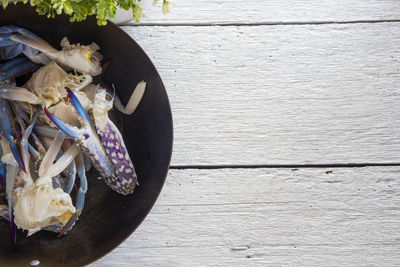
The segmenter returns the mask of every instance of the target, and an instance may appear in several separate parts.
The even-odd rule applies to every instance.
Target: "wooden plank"
[[[231,169],[209,170],[171,170],[165,186],[159,200],[151,213],[134,235],[111,253],[91,266],[162,266],[241,266],[245,265],[276,266],[395,266],[400,264],[400,235],[398,230],[400,226],[400,167],[369,167],[364,168],[306,169]]]
[[[274,164],[368,162],[400,162],[400,74],[399,23],[377,23],[372,24],[322,25],[306,25],[203,27],[123,27],[145,50],[154,62],[164,81],[172,104],[175,128],[173,165],[198,164]]]
[[[155,7],[151,6],[152,1],[142,1],[146,17],[140,23],[149,24],[167,25],[174,24],[193,25],[216,24],[246,24],[263,23],[267,24],[282,23],[297,23],[345,21],[386,20],[400,19],[400,3],[396,0],[366,0],[362,1],[350,0],[339,0],[335,1],[325,0],[289,0],[285,1],[279,0],[260,1],[254,0],[232,0],[228,1],[220,0],[209,0],[205,2],[198,1],[174,0],[175,5],[171,6],[171,12],[163,17],[161,10],[161,2]],[[131,18],[131,12],[127,11],[125,12],[121,11],[122,21]]]

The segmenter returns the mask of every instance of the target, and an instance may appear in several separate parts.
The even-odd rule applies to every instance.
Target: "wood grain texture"
[[[255,24],[263,23],[267,24],[282,23],[300,23],[352,21],[379,20],[395,20],[400,19],[400,3],[396,0],[366,0],[362,1],[350,0],[339,0],[335,1],[325,0],[286,0],[288,1],[274,0],[263,1],[255,0],[249,0],[245,1],[241,0],[209,0],[204,2],[183,0],[174,0],[175,5],[171,6],[171,13],[164,16],[161,11],[161,2],[155,7],[151,6],[152,1],[148,0],[142,3],[146,17],[140,22],[146,24],[162,24],[166,25],[175,24],[203,25],[206,24]],[[125,12],[129,17],[131,17],[131,12]]]
[[[367,168],[305,169],[292,170],[288,169],[265,169],[175,170],[171,171],[159,200],[151,213],[134,235],[111,253],[92,265],[92,267],[119,266],[240,266],[248,265],[261,266],[395,266],[400,264],[400,235],[398,230],[400,226],[400,167],[369,167]]]
[[[154,62],[164,81],[172,104],[175,132],[172,165],[199,164],[288,164],[374,162],[400,162],[400,47],[400,23],[376,23],[371,24],[321,25],[306,25],[198,27],[123,27],[144,49]]]

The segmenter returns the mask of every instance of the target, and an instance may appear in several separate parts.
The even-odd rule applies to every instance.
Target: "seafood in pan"
[[[16,241],[16,229],[28,230],[28,236],[41,230],[56,231],[59,237],[71,230],[84,208],[85,193],[89,190],[87,181],[86,172],[91,167],[95,168],[107,186],[118,193],[125,195],[132,194],[138,184],[138,180],[131,156],[126,148],[122,135],[107,113],[114,108],[125,114],[132,114],[138,105],[145,92],[146,82],[139,82],[125,107],[115,92],[102,87],[98,81],[102,74],[102,56],[99,52],[100,47],[94,43],[87,45],[71,44],[67,38],[61,40],[61,50],[57,50],[29,30],[15,26],[0,26],[0,191],[5,200],[0,207],[0,216],[9,221],[12,240]],[[74,188],[76,192],[75,203],[70,195]]]

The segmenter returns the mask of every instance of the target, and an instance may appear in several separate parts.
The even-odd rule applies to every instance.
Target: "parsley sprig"
[[[85,20],[90,15],[96,15],[98,25],[106,25],[109,18],[114,18],[118,7],[127,10],[132,10],[132,16],[137,23],[145,16],[140,5],[140,0],[23,0],[24,4],[30,3],[31,6],[35,7],[38,14],[45,15],[50,18],[54,18],[56,14],[60,14],[64,13],[70,16],[70,22],[78,21],[77,22]],[[163,0],[162,9],[163,13],[169,13],[169,6],[170,2],[166,0]],[[0,0],[0,1],[5,9],[10,2],[10,0]],[[154,6],[159,0],[153,0]],[[15,5],[18,0],[12,0]]]

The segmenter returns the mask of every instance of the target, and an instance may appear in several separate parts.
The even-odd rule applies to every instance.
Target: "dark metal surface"
[[[73,230],[58,240],[55,233],[41,231],[28,238],[25,233],[19,231],[16,246],[11,242],[8,225],[4,220],[0,221],[0,266],[28,266],[32,260],[40,260],[40,266],[80,266],[95,261],[116,247],[136,229],[151,209],[164,183],[169,166],[172,149],[172,119],[169,101],[162,82],[154,66],[140,47],[123,31],[111,23],[103,27],[98,27],[93,17],[82,23],[70,23],[67,18],[59,16],[55,19],[50,19],[37,15],[29,5],[10,5],[6,10],[0,9],[0,25],[12,24],[27,28],[58,48],[62,38],[66,36],[74,43],[90,44],[94,40],[100,47],[105,60],[111,59],[112,63],[105,76],[105,82],[114,83],[121,98],[125,103],[138,82],[144,79],[147,83],[147,90],[138,108],[132,116],[118,115],[117,121],[137,171],[140,184],[133,195],[127,196],[119,195],[107,187],[103,181],[97,179],[97,174],[94,170],[88,174],[89,186],[84,210]]]

